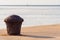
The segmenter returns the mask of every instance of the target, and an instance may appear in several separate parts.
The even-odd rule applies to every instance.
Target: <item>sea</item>
[[[56,24],[60,24],[60,6],[0,6],[0,29],[2,29],[6,28],[6,23],[4,21],[5,18],[11,15],[18,15],[24,19],[23,24],[22,22],[22,27],[27,27],[41,25],[49,25]]]

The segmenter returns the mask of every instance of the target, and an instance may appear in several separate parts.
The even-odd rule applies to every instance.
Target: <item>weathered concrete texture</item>
[[[6,30],[2,30],[4,29],[0,30],[0,40],[60,40],[60,24],[58,25],[48,25],[40,26],[42,25],[38,26],[34,26],[26,27],[22,27],[22,28],[21,32],[22,36],[13,36],[5,34],[6,32]]]

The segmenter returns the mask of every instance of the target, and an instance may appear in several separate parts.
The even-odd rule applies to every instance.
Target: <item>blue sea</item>
[[[15,15],[14,14],[21,16],[24,20],[23,25],[22,23],[22,27],[26,27],[38,25],[47,25],[56,24],[60,24],[60,7],[53,7],[55,6],[51,7],[39,7],[41,6],[37,7],[32,7],[22,6],[16,7],[12,6],[14,7],[9,6],[11,7],[7,6],[0,6],[0,29],[6,28],[6,25],[4,21],[5,18],[11,15]]]

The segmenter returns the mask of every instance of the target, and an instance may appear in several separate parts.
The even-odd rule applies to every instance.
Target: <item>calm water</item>
[[[0,7],[0,28],[3,29],[1,28],[6,28],[6,26],[4,22],[4,19],[8,16],[14,14],[21,16],[23,19],[24,17],[24,21],[22,26],[24,27],[25,26],[30,26],[41,25],[45,25],[56,24],[60,24],[60,7]]]

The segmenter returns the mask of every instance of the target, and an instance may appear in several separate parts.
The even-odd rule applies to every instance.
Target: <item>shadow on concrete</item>
[[[5,35],[8,36],[21,36],[26,37],[37,38],[57,38],[55,37],[50,36],[46,36],[34,35],[29,35],[22,34],[18,35]],[[5,36],[4,34],[3,36]]]
[[[37,38],[56,38],[54,37],[47,36],[43,36],[31,35],[25,35],[21,34],[20,36],[28,37]]]

